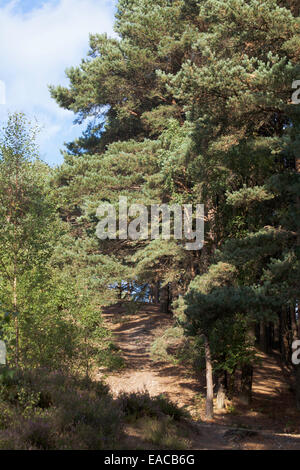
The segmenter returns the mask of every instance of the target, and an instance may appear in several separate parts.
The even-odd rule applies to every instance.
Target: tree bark
[[[156,282],[155,287],[155,303],[158,304],[159,302],[159,291],[160,287],[159,282]]]
[[[271,324],[267,324],[264,322],[260,322],[260,348],[261,348],[263,352],[267,353],[267,354],[271,352],[272,346],[272,341],[271,336],[272,338]]]
[[[160,298],[161,312],[164,313],[169,313],[169,288],[167,284],[166,286],[162,287],[160,294]]]
[[[15,364],[17,368],[19,364],[19,324],[18,320],[17,301],[17,278],[15,274],[13,281],[13,306],[15,318],[15,330],[16,340],[15,359]]]
[[[281,312],[280,319],[280,345],[281,359],[284,363],[285,364],[290,364],[291,352],[290,329],[288,314],[287,309],[286,307],[283,307]]]
[[[208,419],[212,419],[213,417],[213,377],[212,362],[210,346],[208,338],[205,334],[204,337],[205,356],[206,368],[206,418]]]
[[[298,339],[299,338],[298,323],[296,313],[296,304],[291,310],[291,321],[292,333],[292,337],[293,341]]]
[[[223,409],[225,408],[226,392],[226,377],[224,372],[222,375],[219,375],[218,380],[218,386],[217,397],[216,401],[217,409]]]
[[[121,301],[122,298],[122,293],[123,291],[122,286],[122,282],[121,282],[118,287],[119,293],[118,291],[118,296]]]
[[[250,404],[252,400],[252,390],[253,370],[253,366],[250,364],[246,364],[242,367],[241,382],[241,388],[239,396],[239,400],[242,404],[246,405],[250,405]]]
[[[300,364],[296,366],[296,379],[295,383],[296,389],[296,406],[299,411],[300,409]],[[299,176],[300,178],[300,156],[295,157],[295,168],[296,172]],[[297,239],[297,248],[300,252],[300,231],[298,228]],[[297,195],[296,203],[296,207],[298,212],[300,213],[300,197],[298,196]],[[299,314],[300,293],[299,291],[299,296],[297,300],[298,306],[298,316]],[[298,340],[299,338],[299,333],[298,335]],[[298,253],[297,254],[299,257]]]
[[[296,407],[299,411],[300,409],[300,364],[299,364],[297,365],[296,366],[296,378],[295,382],[296,394]]]

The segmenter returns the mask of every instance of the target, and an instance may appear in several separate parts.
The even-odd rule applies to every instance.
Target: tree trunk
[[[219,375],[218,380],[218,386],[217,397],[216,401],[217,409],[223,409],[225,408],[226,390],[226,377],[224,372],[222,375]]]
[[[296,408],[300,411],[300,365],[295,364],[295,377],[296,375],[295,382],[296,404]],[[296,304],[293,309],[291,311],[291,317],[292,329],[293,341],[298,340],[299,338],[298,321],[300,320],[297,318],[296,309]],[[298,316],[299,314],[299,307],[298,309]]]
[[[160,295],[161,311],[163,313],[169,313],[169,288],[167,284],[166,286],[162,287]]]
[[[159,291],[160,287],[159,282],[156,282],[155,287],[155,303],[158,304],[159,302]]]
[[[296,313],[296,306],[294,306],[291,310],[291,321],[292,329],[293,341],[298,339],[299,338],[298,325]]]
[[[16,340],[15,359],[15,364],[17,368],[19,364],[19,324],[18,320],[17,301],[17,278],[18,277],[14,276],[13,283],[13,306],[15,318],[15,330]]]
[[[122,285],[122,281],[118,287],[119,293],[118,291],[118,296],[121,301],[122,298],[122,290],[123,292]]]
[[[252,388],[253,370],[253,366],[250,364],[246,364],[242,367],[241,382],[241,388],[239,396],[239,400],[242,404],[246,405],[250,405],[252,398]]]
[[[280,351],[280,324],[279,326],[280,320],[280,312],[278,315],[278,320],[274,325],[274,343],[273,348],[279,351]]]
[[[260,322],[260,347],[264,353],[270,353],[271,349],[271,330],[270,325],[268,325],[264,322]]]
[[[283,307],[281,311],[279,326],[280,330],[280,347],[281,359],[284,363],[285,364],[290,364],[291,352],[290,331],[288,315],[287,308]]]
[[[270,343],[269,348],[270,346],[270,352],[274,350],[276,345],[275,344],[275,326],[273,322],[270,322],[269,325],[269,333]]]
[[[206,418],[208,419],[212,419],[213,417],[213,380],[212,363],[211,352],[208,338],[205,334],[204,337],[205,354],[206,368]]]
[[[229,398],[232,399],[235,393],[235,388],[236,388],[235,384],[236,380],[236,368],[235,366],[231,373],[228,373],[227,382],[228,380],[227,393]]]
[[[296,366],[296,406],[299,411],[300,409],[300,364]],[[298,157],[295,157],[295,168],[296,172],[299,176],[300,178],[300,156],[296,156]],[[300,252],[300,231],[298,228],[297,239],[297,248]],[[297,195],[296,202],[296,207],[298,211],[300,214],[300,197],[298,196]],[[300,291],[299,296],[297,300],[298,306],[298,315],[300,314],[299,313]],[[298,335],[298,340],[299,338],[299,333]],[[299,218],[299,213],[298,215]],[[297,254],[299,257],[298,253]]]
[[[89,357],[88,344],[87,337],[85,334],[84,339],[85,354],[86,370],[86,379],[90,378],[89,377]]]

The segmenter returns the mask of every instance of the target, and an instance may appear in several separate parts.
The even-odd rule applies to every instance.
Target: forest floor
[[[120,305],[110,307],[105,310],[103,315],[106,324],[113,333],[115,344],[119,347],[125,361],[125,368],[116,372],[100,371],[100,376],[105,379],[115,397],[121,392],[148,392],[152,397],[162,394],[181,407],[185,407],[191,415],[193,429],[197,428],[197,432],[191,432],[191,449],[300,449],[300,413],[295,410],[294,400],[288,375],[282,370],[276,354],[268,355],[258,352],[260,362],[255,369],[253,379],[253,399],[251,407],[244,407],[233,401],[224,411],[217,411],[212,422],[205,421],[204,413],[205,381],[204,371],[198,377],[192,369],[184,364],[173,364],[165,362],[153,362],[150,353],[150,348],[153,342],[172,322],[171,316],[160,312],[158,305],[145,304],[137,314],[126,314]],[[139,439],[138,432],[131,426],[127,428],[128,439],[137,444]],[[139,449],[144,447],[141,441]]]

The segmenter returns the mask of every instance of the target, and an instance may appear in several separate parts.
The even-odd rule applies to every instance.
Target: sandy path
[[[126,368],[120,372],[110,374],[106,381],[116,397],[122,391],[128,392],[141,391],[147,390],[151,396],[162,394],[166,395],[173,401],[180,405],[189,407],[193,402],[195,394],[200,392],[200,385],[197,379],[192,377],[187,376],[186,369],[182,366],[173,366],[168,364],[153,362],[150,357],[150,348],[156,333],[171,324],[171,318],[167,315],[159,313],[159,307],[154,305],[145,305],[140,313],[136,315],[125,315],[126,321],[121,323],[113,323],[113,317],[118,311],[118,307],[112,307],[106,310],[103,316],[109,327],[113,332],[116,344],[122,349],[126,364]]]
[[[213,422],[209,424],[199,422],[199,433],[193,444],[193,449],[300,449],[300,415],[295,416],[295,408],[293,402],[293,396],[289,390],[289,386],[276,358],[260,353],[261,363],[255,369],[253,380],[253,406],[244,409],[240,415],[232,416],[222,412],[216,414]],[[124,315],[122,322],[116,322],[116,316],[120,316],[120,306],[114,306],[107,308],[103,315],[106,324],[113,333],[115,342],[121,348],[126,364],[126,368],[116,373],[100,372],[99,377],[104,374],[114,396],[118,396],[120,392],[127,392],[148,391],[151,396],[163,394],[175,403],[190,410],[195,409],[195,397],[200,393],[205,394],[204,382],[188,373],[184,366],[153,362],[150,356],[150,347],[157,335],[172,323],[170,316],[159,312],[159,306],[146,304],[137,315]],[[285,424],[292,417],[299,421],[299,433],[292,435],[280,435]],[[242,437],[231,432],[232,426],[253,429],[253,435],[246,435]],[[259,410],[263,407],[263,413]]]

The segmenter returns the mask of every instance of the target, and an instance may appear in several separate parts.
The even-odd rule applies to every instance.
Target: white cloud
[[[6,107],[0,105],[0,118],[3,119],[4,111],[21,110],[31,115],[35,115],[45,128],[40,145],[56,135],[59,146],[59,136],[61,132],[61,146],[64,139],[72,140],[75,131],[70,129],[70,137],[66,136],[68,126],[72,125],[73,114],[59,108],[50,97],[48,89],[49,84],[67,84],[64,72],[66,68],[80,63],[81,58],[85,56],[88,49],[88,34],[106,32],[112,36],[114,1],[98,0],[51,0],[25,13],[16,8],[20,1],[13,1],[4,6],[0,7],[0,80],[4,80],[6,87]],[[53,160],[52,155],[47,156],[49,161]]]

